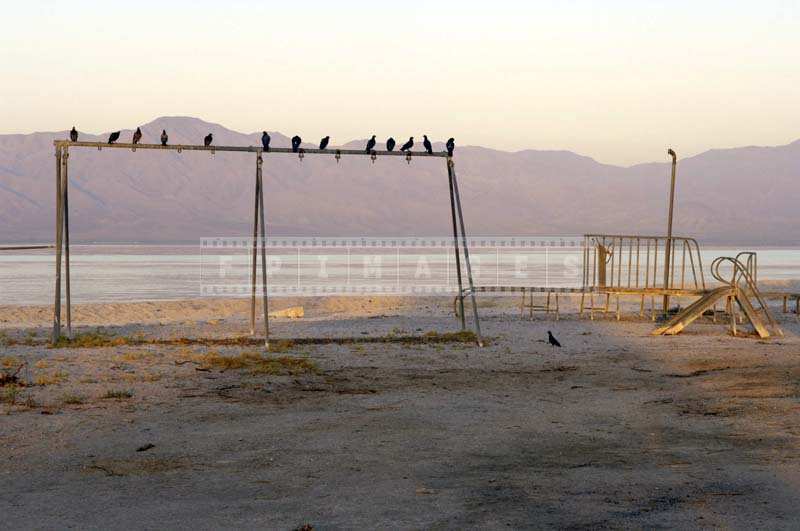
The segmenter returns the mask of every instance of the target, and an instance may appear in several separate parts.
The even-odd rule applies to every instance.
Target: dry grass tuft
[[[285,356],[277,357],[267,357],[257,352],[244,352],[235,356],[222,355],[217,352],[210,352],[203,355],[195,356],[194,361],[198,362],[203,369],[217,369],[221,371],[247,369],[253,374],[268,374],[272,375],[287,374],[294,375],[319,371],[315,363],[309,359]]]
[[[13,356],[4,356],[0,361],[0,365],[4,368],[16,368],[23,363],[21,359],[17,357]]]
[[[132,398],[134,393],[130,390],[120,389],[109,389],[99,398],[104,399],[114,399],[119,400]]]
[[[44,373],[37,376],[34,381],[35,385],[40,386],[44,386],[58,384],[64,382],[69,376],[66,372],[58,370],[51,373]]]
[[[136,343],[136,341],[129,338],[121,337],[116,337],[101,331],[74,334],[73,338],[70,339],[64,336],[60,337],[58,341],[50,345],[50,348],[94,348],[103,347],[122,346]]]
[[[83,396],[76,394],[67,393],[63,396],[62,400],[64,404],[73,405],[78,405],[83,404],[85,400]]]

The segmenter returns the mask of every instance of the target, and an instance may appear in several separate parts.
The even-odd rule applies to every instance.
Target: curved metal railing
[[[718,257],[711,263],[711,274],[716,280],[733,288],[740,292],[743,292],[743,296],[754,298],[757,302],[759,307],[754,310],[761,311],[765,316],[768,322],[776,331],[781,336],[783,336],[783,332],[769,310],[765,300],[759,292],[755,279],[751,271],[755,266],[755,253],[749,252],[738,253],[736,258],[724,256]],[[720,269],[723,264],[730,264],[731,268],[730,277],[723,274]],[[743,255],[748,256],[746,262],[742,263],[738,258]]]

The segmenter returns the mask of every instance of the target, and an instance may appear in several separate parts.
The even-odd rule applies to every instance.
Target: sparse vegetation
[[[15,404],[20,393],[21,387],[15,384],[7,385],[2,388],[0,394],[1,401],[8,404],[13,405]]]

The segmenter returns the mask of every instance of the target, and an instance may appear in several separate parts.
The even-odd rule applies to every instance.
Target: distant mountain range
[[[670,171],[668,161],[624,167],[606,165],[568,151],[503,151],[471,146],[457,146],[456,163],[468,232],[477,235],[574,235],[586,233],[664,234]],[[157,152],[73,149],[70,153],[70,216],[72,241],[135,242],[195,241],[204,236],[245,236],[251,232],[255,162],[253,154],[225,153]],[[367,158],[343,157],[338,164],[330,157],[308,156],[302,161],[291,155],[277,154],[266,157],[264,167],[268,221],[272,234],[343,236],[445,236],[451,231],[446,169],[443,159],[415,160],[409,165],[401,158],[379,158],[374,164]],[[713,150],[679,161],[674,233],[695,237],[706,243],[749,245],[800,245],[800,140],[785,146]],[[0,242],[52,241],[54,229],[54,139],[68,137],[68,131],[0,136]],[[171,143],[197,144],[210,131],[217,145],[259,145],[261,133],[244,134],[196,118],[162,117],[142,126],[145,142],[156,142],[162,128],[168,131]],[[271,131],[273,146],[290,146],[288,136]],[[81,133],[81,140],[107,140],[108,132],[98,136]],[[345,147],[363,147],[367,139],[350,142]],[[122,139],[127,142],[133,131],[122,130]]]

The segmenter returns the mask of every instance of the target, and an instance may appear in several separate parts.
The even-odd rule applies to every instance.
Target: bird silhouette
[[[140,128],[138,126],[137,128],[133,135],[132,139],[132,143],[137,145],[140,141],[142,137],[142,133]]]
[[[452,137],[448,139],[446,143],[446,147],[448,154],[449,157],[452,157],[455,148],[455,144],[454,137],[453,139]]]
[[[330,137],[328,136],[326,136],[320,140],[319,149],[322,150],[326,149],[326,148],[328,145]]]
[[[116,131],[118,132],[112,132],[109,137],[108,142],[108,144],[112,144],[118,140],[120,136],[120,131]]]
[[[548,341],[552,348],[553,347],[559,347],[560,349],[561,345],[560,342],[555,338],[551,332],[552,331],[548,331]]]
[[[394,139],[390,137],[386,142],[386,147],[389,152],[393,151],[397,142]]]
[[[261,140],[263,149],[268,152],[269,150],[270,143],[271,139],[270,135],[265,131],[263,131],[262,134]]]
[[[367,152],[365,153],[371,153],[371,152],[374,148],[376,144],[376,135],[372,135],[372,136],[367,143],[365,151]]]
[[[162,130],[161,137],[160,135],[161,144],[162,146],[166,146],[168,142],[168,136],[165,130]]]
[[[432,154],[432,145],[430,141],[428,139],[427,135],[423,135],[424,137],[423,145],[425,149],[428,154]]]
[[[78,133],[74,125],[70,132],[70,140],[73,142],[77,142],[78,138]]]
[[[213,136],[210,132],[204,139],[204,146],[208,147],[209,146],[210,146],[213,140]]]
[[[292,151],[296,153],[298,152],[300,145],[302,141],[301,137],[297,135],[295,135],[291,140],[292,147]]]
[[[401,147],[400,151],[404,152],[405,151],[410,151],[414,144],[414,138],[413,136]]]

